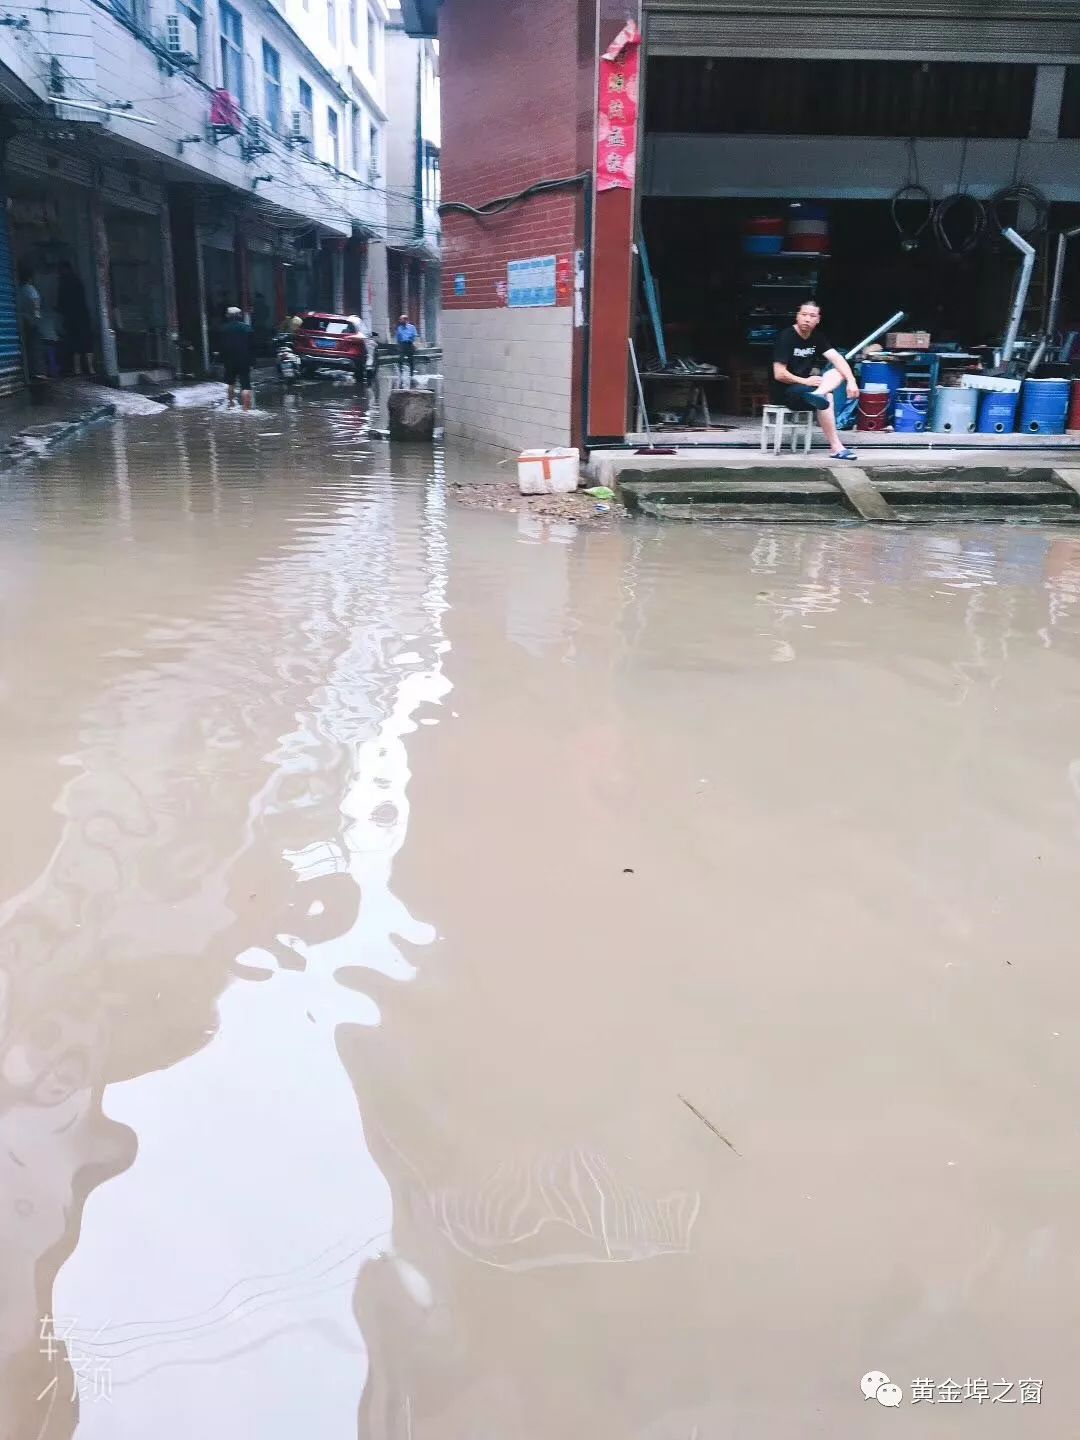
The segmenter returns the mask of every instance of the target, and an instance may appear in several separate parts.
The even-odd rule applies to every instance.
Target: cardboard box
[[[931,338],[929,332],[919,331],[917,332],[891,332],[886,335],[886,348],[897,350],[922,350],[929,349]]]

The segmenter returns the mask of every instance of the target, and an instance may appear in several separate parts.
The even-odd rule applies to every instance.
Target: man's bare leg
[[[843,376],[836,370],[831,370],[818,381],[814,391],[817,395],[829,397],[829,408],[817,412],[819,422],[832,454],[839,455],[846,447],[840,438],[836,420],[835,405],[833,394],[844,382]]]
[[[241,392],[241,403],[244,411],[248,411],[252,408],[253,396],[251,389],[246,389]]]
[[[236,387],[234,382],[230,382],[228,386],[228,392],[227,407],[232,409],[235,404],[235,391]]]
[[[830,454],[837,455],[846,448],[840,439],[836,421],[834,403],[830,394],[828,408],[817,412],[817,418],[830,449]]]

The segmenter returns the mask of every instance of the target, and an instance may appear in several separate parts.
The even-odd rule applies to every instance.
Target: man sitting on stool
[[[857,459],[855,452],[844,446],[839,437],[832,393],[845,383],[848,399],[856,399],[860,391],[848,361],[819,332],[821,317],[820,306],[809,300],[799,308],[794,324],[780,331],[775,344],[772,372],[771,397],[773,402],[794,411],[815,410],[833,459]],[[826,361],[831,368],[819,377],[812,374],[815,365]]]

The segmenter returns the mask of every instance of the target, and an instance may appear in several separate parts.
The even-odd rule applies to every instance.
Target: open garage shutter
[[[5,397],[15,392],[24,384],[24,373],[21,341],[17,310],[17,300],[6,195],[0,188],[0,397]]]
[[[875,0],[756,0],[644,0],[648,52],[655,55],[740,56],[768,57],[798,55],[808,58],[869,58],[976,59],[1063,64],[1080,57],[1080,7],[1072,0],[906,0],[898,4]]]

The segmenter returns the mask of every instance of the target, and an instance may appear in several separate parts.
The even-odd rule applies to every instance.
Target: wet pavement
[[[1080,540],[1048,530],[699,527],[634,521],[595,530],[455,506],[449,487],[494,469],[374,440],[348,392],[328,388],[250,417],[192,410],[113,422],[44,464],[0,476],[4,843],[0,938],[0,1435],[6,1440],[296,1440],[710,1440],[714,1437],[1063,1436],[1071,1424],[1080,1229],[1077,872],[1080,859]],[[903,1387],[899,1417],[859,1388],[871,1371]]]

